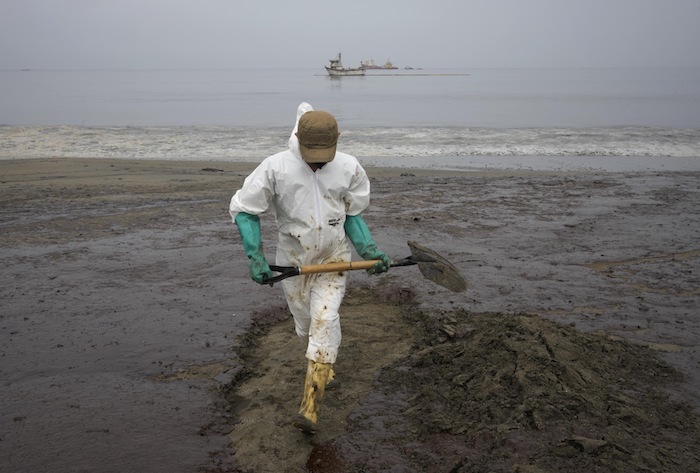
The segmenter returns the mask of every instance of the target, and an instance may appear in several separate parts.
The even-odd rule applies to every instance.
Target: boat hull
[[[360,68],[344,69],[335,69],[325,66],[325,68],[329,76],[335,77],[348,76],[365,76],[365,70]]]

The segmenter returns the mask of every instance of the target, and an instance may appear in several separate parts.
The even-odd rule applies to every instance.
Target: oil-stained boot
[[[294,426],[307,433],[311,434],[315,432],[318,421],[318,414],[325,389],[332,372],[332,364],[326,363],[319,363],[309,360],[307,370],[304,388],[304,392],[299,411],[299,416],[294,422]]]
[[[334,391],[340,388],[340,382],[335,376],[335,372],[333,368],[331,368],[329,376],[326,385],[325,391]]]

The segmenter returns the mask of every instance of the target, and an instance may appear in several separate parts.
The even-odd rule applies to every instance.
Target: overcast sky
[[[476,68],[481,67],[596,67],[619,66],[700,66],[700,0],[278,0],[0,0],[0,69],[126,69],[277,67],[322,68],[334,54],[342,50],[344,66],[358,66],[361,59],[372,59],[381,64],[389,58],[399,66]]]

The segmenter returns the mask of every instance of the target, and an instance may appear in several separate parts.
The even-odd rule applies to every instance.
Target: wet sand
[[[244,256],[227,214],[228,200],[254,165],[244,163],[58,159],[0,161],[2,208],[2,301],[0,355],[0,468],[10,471],[199,471],[261,471],[261,461],[293,471],[350,471],[379,469],[385,460],[403,472],[433,464],[433,471],[465,471],[477,464],[499,471],[547,457],[536,471],[557,471],[553,458],[566,459],[569,470],[620,460],[654,471],[671,471],[673,457],[683,454],[685,471],[698,470],[698,458],[677,438],[696,439],[697,420],[684,406],[700,411],[700,362],[697,351],[700,334],[700,245],[700,172],[626,172],[445,171],[367,168],[373,183],[373,202],[365,216],[381,249],[397,257],[407,256],[407,240],[415,240],[441,253],[460,268],[471,283],[466,293],[452,294],[424,279],[415,268],[401,268],[375,279],[356,271],[343,316],[347,321],[340,357],[341,391],[325,400],[322,431],[313,439],[305,438],[285,424],[300,395],[303,352],[289,324],[280,287],[260,287],[248,279]],[[630,412],[610,417],[619,429],[636,430],[639,449],[656,453],[640,460],[622,435],[603,440],[596,408],[625,389],[575,357],[559,356],[550,341],[551,359],[579,372],[598,391],[585,392],[591,403],[574,403],[580,411],[592,413],[586,422],[560,408],[572,398],[546,398],[554,408],[546,412],[531,404],[532,397],[496,399],[500,389],[466,389],[475,396],[459,397],[453,389],[472,385],[440,362],[485,344],[486,350],[467,353],[474,360],[501,347],[521,360],[560,326],[575,347],[597,347],[622,359],[639,360],[638,380],[621,372],[619,380],[635,393],[654,393],[653,402],[622,402]],[[485,398],[531,408],[509,419],[481,412],[480,418],[460,417],[466,409],[436,402],[440,394],[408,388],[451,376],[444,399],[459,399],[462,406],[486,405]],[[661,406],[676,424],[663,426],[665,441],[650,441],[651,426],[632,424],[638,410]],[[526,393],[541,393],[570,382],[541,371],[542,358],[523,367],[551,383],[508,382]],[[510,369],[504,360],[484,358],[481,364],[451,366],[473,376]],[[482,452],[506,444],[510,461],[492,459]],[[533,446],[535,439],[574,450],[544,453]],[[384,451],[359,448],[359,438],[388,445]],[[508,330],[529,342],[517,347],[502,338]],[[275,233],[270,220],[264,221],[264,240],[272,245]],[[565,425],[574,427],[555,432],[549,422]],[[441,461],[428,455],[431,448],[442,453]],[[425,429],[416,429],[415,418],[424,419]],[[460,424],[446,424],[440,411]]]

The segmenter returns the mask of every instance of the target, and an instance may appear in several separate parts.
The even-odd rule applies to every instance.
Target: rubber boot
[[[335,372],[333,368],[331,368],[330,371],[327,381],[325,391],[334,391],[340,388],[340,382],[339,380],[335,378]]]
[[[324,363],[319,363],[309,360],[305,379],[304,392],[300,406],[298,419],[293,423],[296,427],[309,434],[315,433],[321,403],[325,390],[326,384],[329,382],[332,375],[332,364]]]

